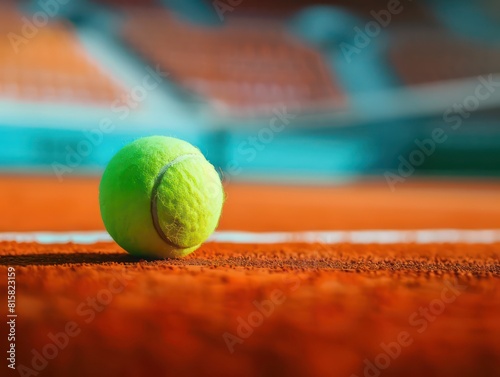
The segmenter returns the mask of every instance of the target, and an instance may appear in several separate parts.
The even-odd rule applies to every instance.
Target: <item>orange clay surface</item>
[[[367,182],[334,187],[330,186],[320,187],[308,186],[294,187],[228,183],[225,187],[227,198],[218,230],[277,231],[370,229],[416,229],[449,228],[474,229],[500,228],[500,181],[492,182],[412,182],[400,184],[393,193],[385,182]],[[0,231],[71,230],[97,230],[104,229],[99,213],[98,196],[99,178],[67,178],[60,182],[53,176],[39,177],[0,176]]]
[[[149,261],[132,258],[112,242],[89,245],[46,245],[0,242],[0,297],[3,317],[6,309],[6,277],[8,265],[16,269],[17,308],[17,364],[35,370],[37,376],[231,376],[410,376],[500,376],[500,244],[478,245],[453,244],[339,245],[304,244],[238,245],[209,243],[183,260]],[[500,183],[433,183],[404,184],[394,194],[382,183],[367,183],[335,188],[292,188],[234,185],[227,186],[228,198],[221,229],[257,230],[464,228],[500,228]],[[69,179],[63,183],[46,178],[0,177],[0,231],[102,229],[97,206],[97,179]],[[72,335],[62,349],[52,347],[54,336],[66,330]],[[46,363],[32,364],[33,355],[44,351],[54,357]],[[6,326],[0,325],[0,344],[5,350]],[[2,366],[2,375],[20,375]],[[257,314],[258,305],[265,314]]]

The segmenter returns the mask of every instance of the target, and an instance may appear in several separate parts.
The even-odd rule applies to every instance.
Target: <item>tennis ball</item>
[[[153,136],[139,139],[125,146],[110,161],[104,172],[100,183],[99,198],[101,214],[105,227],[113,239],[123,248],[131,254],[145,257],[172,258],[183,257],[197,249],[217,227],[221,213],[224,197],[221,181],[216,171],[197,148],[186,142],[178,139],[160,136]]]

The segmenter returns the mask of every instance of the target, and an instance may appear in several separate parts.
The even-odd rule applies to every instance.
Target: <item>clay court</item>
[[[496,0],[350,0],[0,0],[0,355],[0,377],[500,377],[500,2]]]
[[[500,236],[498,231],[486,232],[482,229],[500,229],[500,186],[493,182],[425,182],[404,186],[394,194],[382,183],[368,182],[345,186],[324,188],[227,184],[227,199],[219,231],[293,232],[297,239],[287,243],[268,240],[264,243],[208,242],[199,250],[182,260],[148,260],[133,258],[113,242],[79,243],[1,242],[0,268],[6,277],[8,265],[16,269],[18,373],[21,364],[28,368],[23,375],[59,376],[145,376],[149,375],[212,376],[494,376],[500,374],[500,322]],[[50,230],[54,239],[74,229],[103,233],[97,202],[98,178],[74,178],[62,184],[49,179],[8,176],[1,179],[2,232],[19,232],[16,237],[34,237],[38,229]],[[337,229],[352,239],[337,243],[301,242],[300,233],[311,229],[324,230]],[[391,229],[407,233],[408,243],[380,239],[375,244],[351,231]],[[432,242],[432,229],[456,229],[455,235],[443,231],[440,237],[456,237],[457,242]],[[415,239],[415,229],[429,229],[427,239]],[[2,297],[6,297],[6,279],[1,280]],[[56,338],[64,347],[53,348]],[[32,363],[36,353],[44,358]],[[43,198],[33,187],[44,191]]]

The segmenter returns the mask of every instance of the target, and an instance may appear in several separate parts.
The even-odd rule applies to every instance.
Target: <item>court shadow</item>
[[[0,265],[7,266],[25,266],[36,265],[40,266],[49,265],[60,265],[83,264],[106,264],[110,263],[131,264],[144,260],[144,258],[135,257],[125,253],[75,253],[71,254],[51,253],[44,253],[42,254],[7,255],[0,256]]]

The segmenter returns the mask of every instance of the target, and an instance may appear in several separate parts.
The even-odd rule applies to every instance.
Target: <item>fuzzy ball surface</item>
[[[159,136],[152,136],[139,139],[125,146],[112,158],[105,170],[100,183],[99,198],[101,214],[105,227],[113,239],[124,249],[133,255],[158,258],[177,258],[185,256],[198,248],[213,232],[217,227],[223,206],[224,196],[221,180],[214,167],[209,163],[198,149],[185,141],[169,137]]]

